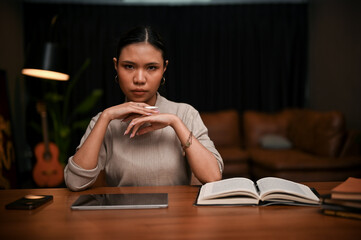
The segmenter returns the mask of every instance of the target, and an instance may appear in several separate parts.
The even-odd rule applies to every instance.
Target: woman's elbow
[[[202,184],[204,184],[210,182],[218,181],[222,179],[222,173],[219,171],[214,172],[213,174],[209,174],[209,175],[201,179],[199,179]]]

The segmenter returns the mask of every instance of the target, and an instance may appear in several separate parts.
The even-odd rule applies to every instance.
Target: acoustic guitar
[[[47,125],[47,118],[46,107],[44,103],[38,102],[37,106],[37,110],[41,116],[42,122],[43,140],[44,141],[36,145],[35,149],[36,163],[33,170],[33,178],[36,184],[40,187],[54,187],[58,186],[62,183],[64,178],[63,167],[59,161],[59,150],[57,146],[53,143],[49,141]]]

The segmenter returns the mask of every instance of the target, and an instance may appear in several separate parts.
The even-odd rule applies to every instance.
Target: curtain
[[[115,71],[112,63],[118,38],[121,33],[137,25],[152,25],[161,32],[168,46],[169,67],[165,76],[167,81],[162,93],[172,100],[191,104],[201,111],[213,111],[228,108],[234,108],[240,111],[250,109],[266,111],[275,111],[287,107],[302,107],[304,103],[307,63],[307,4],[256,4],[193,6],[126,6],[24,3],[25,47],[50,39],[59,42],[66,47],[68,71],[73,76],[87,57],[91,60],[91,66],[86,71],[72,101],[77,102],[95,88],[101,88],[105,93],[98,110],[122,102],[124,98],[114,81]],[[57,14],[57,22],[50,28],[51,18]],[[40,88],[31,83],[31,87]]]
[[[307,65],[307,3],[293,4],[255,4],[171,6],[123,6],[67,4],[24,3],[25,48],[29,49],[36,44],[49,40],[56,41],[64,45],[67,56],[68,73],[73,77],[86,59],[90,59],[91,63],[82,76],[79,84],[75,86],[71,101],[73,107],[96,88],[102,89],[104,94],[97,107],[93,109],[92,116],[107,107],[124,102],[124,97],[114,80],[115,72],[112,59],[115,55],[117,40],[121,33],[137,25],[150,25],[160,31],[167,43],[169,64],[166,74],[166,83],[161,92],[170,100],[189,103],[200,111],[214,111],[233,108],[241,112],[248,110],[256,110],[268,112],[280,110],[289,107],[303,107],[305,99],[305,92]],[[38,81],[27,81],[27,88],[30,96],[42,95],[42,84]],[[59,89],[65,88],[68,83],[57,84]],[[51,26],[51,21],[54,16],[58,16],[56,22]]]

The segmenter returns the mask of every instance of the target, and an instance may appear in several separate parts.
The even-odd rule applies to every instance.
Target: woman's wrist
[[[186,126],[183,122],[178,116],[174,115],[174,118],[171,125],[180,139],[181,145],[184,151],[188,148],[189,148],[192,143],[193,134]]]
[[[178,128],[179,129],[180,126],[184,125],[181,119],[176,115],[174,115],[172,114],[170,119],[172,120],[170,121],[169,126],[171,126],[176,132]]]
[[[100,119],[105,121],[110,122],[112,119],[113,121],[112,115],[113,114],[111,114],[109,109],[106,109],[101,113],[100,118]]]

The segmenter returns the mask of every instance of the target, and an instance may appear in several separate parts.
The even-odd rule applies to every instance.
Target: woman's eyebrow
[[[135,64],[137,63],[127,60],[126,60],[119,61],[122,63]],[[148,63],[144,64],[146,65],[160,65],[160,63],[158,62],[150,62]]]
[[[119,62],[122,64],[137,65],[138,67],[138,64],[134,62],[128,60],[124,60]],[[150,66],[155,66],[153,65],[158,66],[159,66],[162,64],[158,62],[150,62],[143,65],[147,67]]]
[[[122,60],[124,61],[121,61],[121,63],[134,64],[136,64],[134,62],[126,60]]]
[[[160,65],[160,63],[158,62],[151,62],[146,64],[147,66],[150,65]]]

